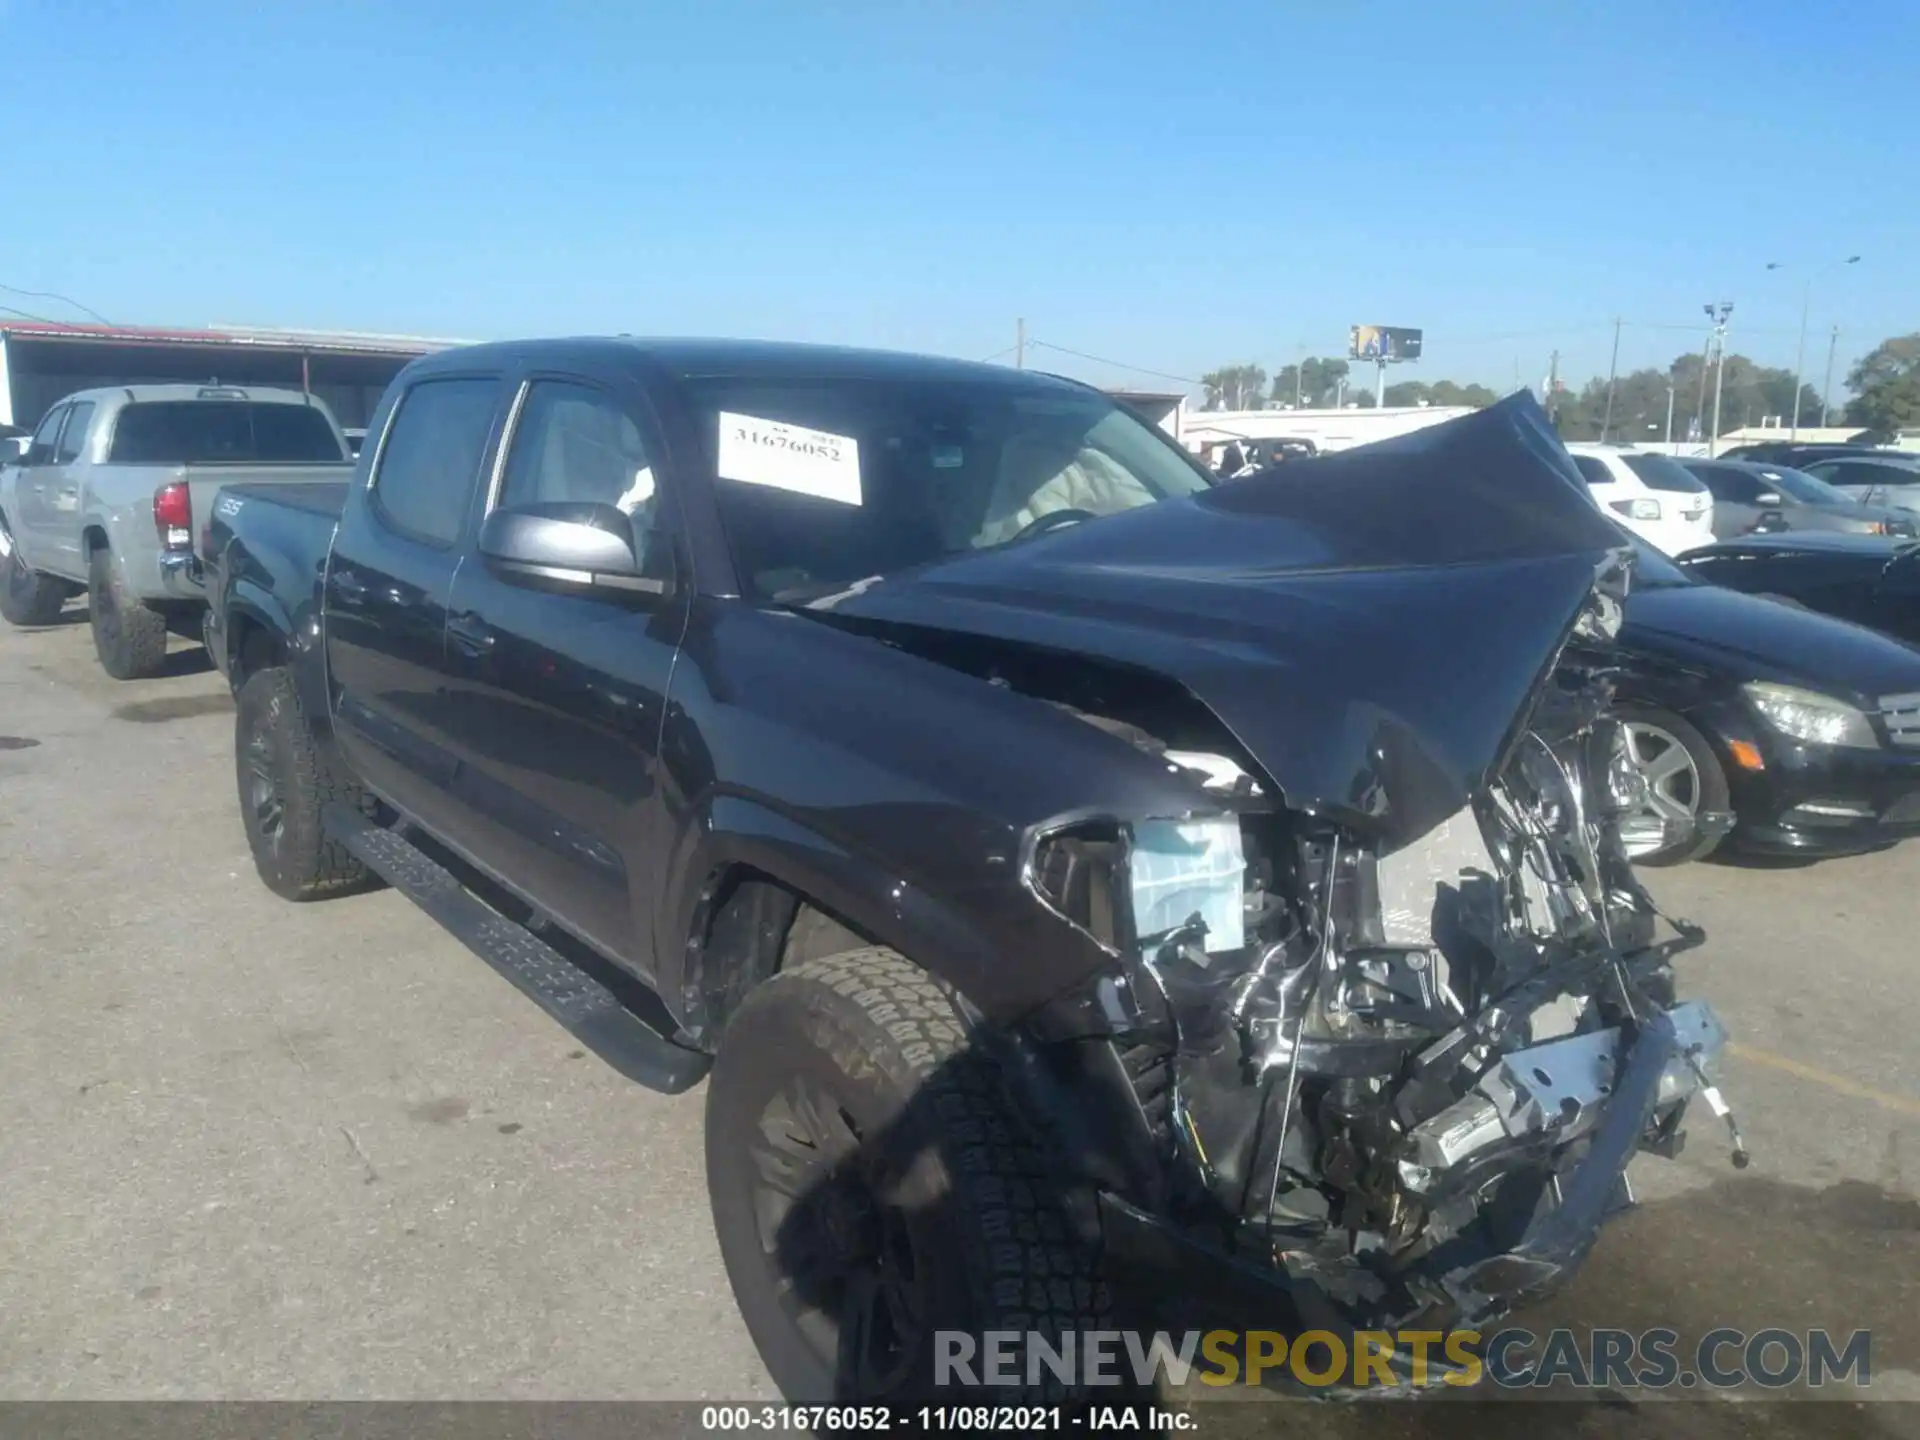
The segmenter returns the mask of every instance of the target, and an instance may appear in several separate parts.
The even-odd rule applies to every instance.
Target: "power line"
[[[104,326],[113,323],[93,309],[69,297],[53,292],[44,292],[31,290],[0,284],[0,290],[11,294],[40,299],[51,299],[80,311]],[[28,317],[43,319],[43,323],[59,323],[40,317]]]
[[[0,312],[41,323],[52,324],[60,323],[43,316],[6,306],[0,306]]]
[[[982,359],[975,363],[990,363],[1003,357],[1014,353],[1017,347],[1009,346]]]
[[[1497,343],[1518,340],[1533,339],[1604,330],[1611,327],[1613,321],[1607,320],[1598,322],[1573,324],[1500,334],[1462,337],[1450,336],[1441,331],[1436,337],[1448,343],[1460,345]],[[1428,339],[1435,338],[1435,332],[1427,332]]]
[[[1029,337],[1026,342],[1029,347],[1044,348],[1091,362],[1134,373],[1152,376],[1194,386],[1204,386],[1204,381],[1116,361]]]

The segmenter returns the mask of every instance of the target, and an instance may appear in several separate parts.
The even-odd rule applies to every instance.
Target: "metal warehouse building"
[[[0,424],[30,429],[60,398],[77,390],[112,385],[165,382],[274,386],[305,390],[324,401],[345,428],[364,428],[389,380],[412,358],[464,341],[352,333],[236,328],[194,330],[8,321],[0,324]]]

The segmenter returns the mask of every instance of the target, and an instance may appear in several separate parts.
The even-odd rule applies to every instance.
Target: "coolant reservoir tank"
[[[1150,820],[1134,824],[1130,874],[1136,930],[1141,937],[1157,936],[1187,923],[1197,914],[1207,927],[1203,950],[1210,954],[1239,949],[1244,945],[1244,857],[1240,824],[1234,816],[1189,820]]]

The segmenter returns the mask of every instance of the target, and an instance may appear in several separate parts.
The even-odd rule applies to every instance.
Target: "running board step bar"
[[[467,890],[453,873],[397,832],[378,826],[356,810],[333,803],[322,811],[325,829],[376,874],[420,908],[619,1073],[647,1087],[670,1095],[685,1092],[704,1078],[711,1064],[710,1056],[674,1043],[624,1005],[616,994],[524,927],[496,912]]]

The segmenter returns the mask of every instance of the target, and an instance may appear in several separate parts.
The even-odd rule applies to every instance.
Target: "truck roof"
[[[304,405],[319,405],[318,398],[294,389],[274,387],[229,385],[210,382],[205,384],[179,383],[158,383],[106,386],[75,392],[62,397],[62,401],[86,401],[128,404],[151,402],[209,400]]]
[[[970,361],[897,352],[799,343],[714,339],[616,336],[503,341],[436,352],[411,363],[410,372],[420,374],[493,362],[555,360],[589,356],[602,363],[636,362],[649,365],[677,380],[760,377],[999,383],[1022,388],[1083,392],[1091,387],[1040,372]]]

